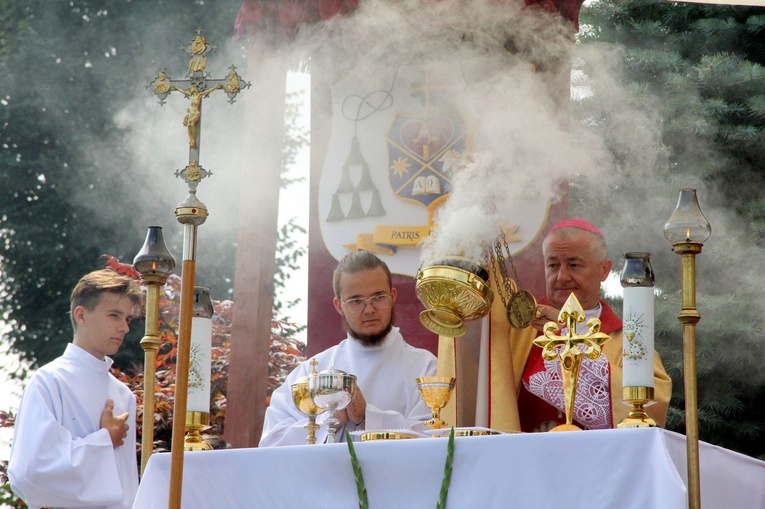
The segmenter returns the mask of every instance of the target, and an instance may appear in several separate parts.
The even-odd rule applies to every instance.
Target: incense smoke
[[[339,79],[349,72],[347,62],[357,63],[352,72],[372,82],[384,70],[416,65],[426,68],[431,80],[445,86],[444,101],[468,118],[473,131],[471,153],[455,154],[453,190],[448,201],[437,210],[434,230],[423,246],[421,258],[425,262],[451,255],[461,255],[481,260],[484,252],[519,213],[520,203],[528,200],[547,201],[551,183],[572,174],[593,175],[607,168],[607,157],[600,141],[568,123],[566,66],[561,69],[548,63],[569,61],[573,55],[571,27],[559,16],[533,9],[524,9],[516,2],[471,2],[469,8],[459,1],[445,1],[425,6],[419,1],[386,2],[366,1],[351,18],[331,20],[328,25],[301,32],[300,46],[324,67],[330,62],[330,73]]]
[[[678,309],[679,259],[663,235],[663,227],[674,208],[680,188],[697,188],[703,211],[714,232],[697,264],[699,310],[704,314],[705,299],[715,303],[714,312],[705,318],[713,328],[731,322],[745,303],[755,313],[735,324],[750,345],[762,332],[761,316],[765,315],[765,305],[759,297],[765,266],[758,246],[746,236],[746,225],[731,212],[720,191],[707,185],[702,175],[694,175],[694,160],[714,161],[723,166],[727,160],[702,140],[687,149],[686,166],[669,165],[669,150],[662,139],[662,98],[637,95],[625,85],[621,72],[623,49],[603,44],[572,45],[570,28],[558,16],[523,8],[513,2],[463,2],[449,0],[424,4],[418,0],[392,2],[365,0],[355,14],[301,30],[296,46],[298,54],[309,55],[321,70],[319,78],[330,84],[352,72],[378,79],[380,69],[423,65],[449,86],[449,99],[475,123],[473,152],[456,161],[457,172],[451,199],[437,210],[434,232],[423,247],[422,262],[458,253],[482,260],[481,254],[518,210],[512,207],[525,200],[554,199],[550,186],[561,180],[570,184],[576,198],[570,208],[600,226],[608,241],[610,256],[618,273],[623,253],[630,251],[651,251],[662,302],[674,312]],[[709,338],[705,356],[749,357],[729,351]],[[677,344],[663,346],[675,359],[682,348]],[[746,373],[741,379],[754,384],[763,374]],[[681,327],[676,323],[673,331],[656,331],[666,337],[676,337]],[[718,186],[744,187],[746,183],[720,182]],[[558,62],[572,62],[572,68],[554,65]],[[574,79],[570,98],[567,85]]]
[[[621,254],[628,251],[651,251],[658,286],[676,292],[679,279],[679,261],[662,235],[662,227],[674,208],[679,188],[697,187],[702,208],[714,231],[697,262],[699,305],[703,318],[700,327],[737,317],[743,301],[750,313],[737,320],[744,324],[741,337],[750,343],[761,334],[765,305],[759,297],[765,266],[760,250],[748,237],[746,227],[722,198],[721,187],[745,189],[747,182],[719,182],[720,189],[708,186],[701,176],[695,176],[692,160],[685,167],[670,167],[668,150],[661,140],[662,104],[660,98],[636,98],[620,77],[621,48],[595,44],[573,45],[571,29],[556,15],[523,8],[516,2],[443,0],[439,2],[364,0],[353,15],[302,27],[295,41],[287,45],[294,62],[310,62],[316,67],[312,79],[328,87],[352,72],[379,80],[380,69],[394,77],[397,68],[427,64],[438,82],[449,84],[448,99],[470,119],[475,134],[470,154],[455,154],[454,194],[435,216],[436,231],[423,249],[423,261],[460,253],[481,259],[481,252],[518,212],[512,207],[527,200],[551,199],[551,184],[561,179],[572,185],[578,198],[571,208],[598,225],[607,238],[615,270],[619,271]],[[185,40],[168,39],[161,26],[146,22],[144,32],[131,34],[145,45],[120,66],[131,89],[112,99],[121,155],[92,132],[80,149],[98,163],[104,175],[82,177],[107,180],[97,197],[87,189],[73,189],[71,200],[87,204],[108,223],[122,225],[139,247],[148,224],[162,224],[172,252],[180,258],[182,233],[172,210],[187,194],[187,185],[173,175],[187,163],[186,131],[182,124],[187,101],[175,95],[162,108],[145,86],[162,66],[175,78],[184,75],[189,57],[178,48]],[[236,242],[240,196],[267,170],[258,157],[261,140],[244,137],[249,123],[259,122],[248,110],[248,90],[232,106],[215,94],[205,100],[200,164],[214,174],[200,184],[198,194],[211,213],[199,232],[201,254],[197,273],[201,277],[224,259],[216,254],[216,245],[230,249]],[[220,49],[208,59],[208,70],[217,78],[233,63],[245,79],[254,80],[247,60],[248,42],[231,43],[224,40],[230,34],[208,31],[205,36]],[[727,161],[701,142],[687,152],[722,165]],[[731,300],[714,315],[705,315],[706,297]],[[49,89],[52,105],[72,90],[54,86]],[[548,63],[573,62],[573,76],[567,67]],[[566,90],[572,75],[575,80],[571,98]],[[188,28],[189,41],[196,26]],[[111,58],[121,58],[121,48]]]

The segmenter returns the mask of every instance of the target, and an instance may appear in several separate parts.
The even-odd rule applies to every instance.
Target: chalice
[[[329,417],[325,420],[328,430],[327,443],[334,443],[336,427],[339,422],[335,415],[336,412],[345,408],[351,403],[355,395],[357,377],[342,371],[332,368],[316,373],[315,369],[309,376],[309,394],[313,402],[319,410],[329,412]]]
[[[309,422],[305,427],[308,433],[306,440],[307,444],[312,445],[316,443],[316,431],[320,428],[316,421],[316,416],[325,411],[316,406],[311,397],[309,391],[309,376],[300,378],[296,383],[291,385],[291,388],[293,401],[298,410],[309,418]]]
[[[416,379],[420,393],[427,406],[431,409],[432,413],[431,419],[424,423],[431,429],[440,429],[447,426],[447,422],[441,419],[440,414],[442,408],[448,403],[455,386],[456,379],[452,377],[447,377],[432,376],[428,377],[419,377]]]

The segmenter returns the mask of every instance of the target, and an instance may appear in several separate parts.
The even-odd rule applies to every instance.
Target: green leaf
[[[446,509],[447,498],[453,469],[454,451],[454,444],[455,428],[452,426],[449,436],[447,447],[447,454],[444,469],[444,474],[441,486],[439,501],[435,509]]]
[[[359,502],[359,509],[368,509],[369,505],[362,471],[355,452],[352,437],[346,428],[345,430],[345,434],[356,483]]]

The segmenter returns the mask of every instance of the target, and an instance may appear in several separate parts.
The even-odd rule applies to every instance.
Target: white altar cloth
[[[499,508],[548,509],[554,507],[570,509],[686,509],[685,436],[656,428],[468,437],[456,437],[453,471],[446,507],[454,509]],[[327,509],[358,508],[358,499],[347,443],[191,452],[185,454],[182,497],[182,509],[320,508]],[[435,508],[442,481],[448,438],[418,439],[354,443],[364,477],[371,509]],[[765,462],[700,442],[702,509],[765,509]],[[139,487],[134,509],[166,509],[168,505],[170,453],[153,454]]]

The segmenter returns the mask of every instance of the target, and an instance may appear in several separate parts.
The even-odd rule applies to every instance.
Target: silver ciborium
[[[490,287],[488,270],[481,264],[468,258],[457,256],[450,256],[430,263],[419,269],[416,278],[416,292],[418,298],[426,308],[419,316],[420,322],[428,329],[440,335],[452,337],[463,336],[467,330],[465,322],[481,318],[489,312],[493,298],[493,293]]]
[[[329,415],[325,421],[328,429],[327,443],[335,443],[335,433],[338,422],[335,413],[346,408],[352,402],[355,395],[357,377],[342,371],[332,368],[317,373],[312,372],[308,380],[310,396],[316,406],[322,411],[327,411]]]

